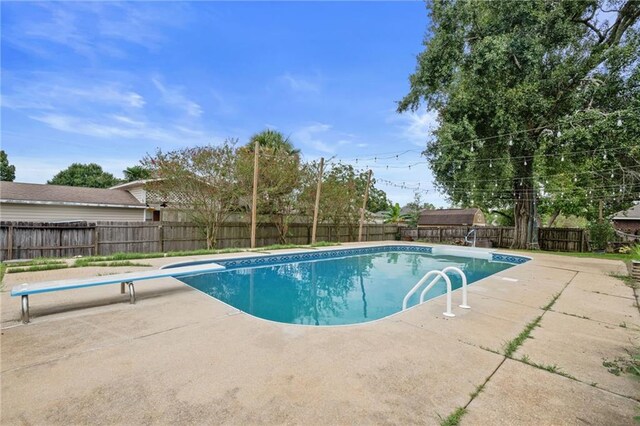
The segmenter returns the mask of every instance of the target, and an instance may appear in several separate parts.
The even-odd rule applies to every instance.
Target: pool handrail
[[[462,304],[458,305],[461,308],[466,309],[470,309],[470,306],[468,305],[467,290],[468,282],[465,274],[462,270],[454,266],[450,266],[445,268],[440,272],[446,273],[450,271],[458,273],[462,279]],[[438,281],[442,277],[437,276],[421,294],[420,299],[420,303],[424,303],[424,297],[427,291],[431,285]]]
[[[447,287],[447,293],[446,297],[447,305],[446,311],[442,315],[449,317],[455,317],[451,310],[452,298],[451,294],[452,290],[450,278],[446,274],[441,271],[437,270],[433,270],[426,273],[418,282],[407,294],[403,300],[402,310],[407,310],[407,304],[411,296],[425,283],[427,279],[434,275],[437,275],[437,278],[431,281],[423,293],[429,290],[435,283],[439,278],[443,278],[445,280]]]

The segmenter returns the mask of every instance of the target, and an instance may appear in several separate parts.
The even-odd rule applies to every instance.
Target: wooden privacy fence
[[[477,246],[505,248],[509,248],[513,242],[514,232],[514,227],[483,227],[453,226],[451,227],[405,228],[400,228],[400,233],[403,239],[423,240],[428,242],[449,243],[458,243],[464,241],[465,237],[472,229],[476,229],[476,236]],[[588,232],[584,229],[578,228],[538,228],[538,244],[540,249],[551,251],[570,251],[581,252],[589,250]],[[468,237],[472,240],[473,236]]]
[[[101,222],[91,223],[83,222],[61,223],[0,222],[0,260],[25,259],[40,257],[65,257],[99,255],[108,255],[120,252],[165,252],[202,249],[206,247],[206,241],[200,229],[192,223],[182,222]],[[219,229],[216,248],[246,248],[250,246],[250,225],[246,223],[235,223],[226,223]],[[317,241],[337,241],[341,242],[354,241],[357,236],[357,225],[352,227],[342,226],[337,228],[329,224],[318,224]],[[372,224],[364,226],[363,240],[368,241],[392,240],[396,238],[398,229],[396,225],[391,224],[383,225]],[[290,224],[287,241],[292,244],[309,244],[311,237],[311,224],[297,224]],[[279,235],[275,226],[266,224],[257,228],[257,247],[279,243]]]

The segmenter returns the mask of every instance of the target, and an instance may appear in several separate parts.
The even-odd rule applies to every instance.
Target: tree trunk
[[[510,248],[517,249],[526,249],[533,248],[535,227],[535,194],[532,180],[533,168],[533,157],[528,155],[528,153],[521,154],[526,156],[526,164],[524,164],[525,160],[520,158],[516,160],[518,164],[515,168],[517,179],[514,180],[514,224],[515,226],[513,242]]]
[[[547,227],[551,227],[560,214],[560,210],[556,210],[550,218],[547,224]]]

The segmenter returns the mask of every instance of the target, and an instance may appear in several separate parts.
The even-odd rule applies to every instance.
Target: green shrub
[[[592,248],[598,250],[602,250],[606,249],[610,240],[613,239],[614,233],[613,227],[610,222],[606,221],[600,222],[593,222],[589,225],[589,229],[590,239],[592,244]]]

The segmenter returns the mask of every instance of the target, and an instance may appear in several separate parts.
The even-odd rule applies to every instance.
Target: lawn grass
[[[106,256],[90,256],[76,259],[75,264],[79,266],[85,266],[86,263],[100,262],[119,261],[139,259],[146,259],[168,257],[190,256],[195,255],[217,254],[241,252],[245,251],[244,249],[232,248],[226,248],[228,249],[208,250],[207,249],[188,251],[179,251],[163,253],[159,252],[147,253],[135,253],[137,252],[127,253],[121,252]]]
[[[575,257],[584,258],[591,258],[609,260],[620,260],[625,262],[629,262],[634,259],[634,253],[628,253],[625,254],[621,253],[604,253],[582,252],[562,252],[552,251],[530,250],[516,250],[519,251],[529,253],[541,253],[554,255]]]
[[[257,248],[255,251],[259,252],[262,251],[274,250],[285,249],[304,248],[308,248],[308,246],[293,244],[273,244],[275,245],[270,245],[262,247]]]
[[[36,259],[22,261],[12,262],[5,264],[9,268],[20,267],[35,266],[46,265],[63,264],[67,263],[64,260],[48,258],[34,258]]]
[[[133,266],[148,267],[153,265],[143,263],[131,262],[131,260],[171,257],[190,256],[214,254],[236,253],[249,251],[248,249],[236,248],[226,248],[224,249],[205,249],[186,251],[177,251],[164,253],[160,252],[148,253],[116,253],[112,255],[104,256],[88,256],[75,259],[74,264],[68,264],[65,260],[46,258],[39,258],[26,261],[15,262],[8,264],[2,262],[0,272],[2,276],[7,273],[31,272],[70,268],[95,266],[106,267],[118,267]],[[279,244],[262,247],[253,251],[257,252],[269,250],[277,250],[295,248],[303,248],[320,247],[336,245],[340,245],[340,243],[330,242],[320,242],[310,245]]]
[[[0,291],[4,291],[4,284],[3,282],[4,276],[6,272],[7,267],[5,263],[0,263]]]
[[[70,267],[65,263],[51,263],[49,264],[39,264],[27,266],[20,267],[16,267],[10,266],[12,267],[7,268],[6,273],[12,273],[31,272],[44,271],[48,270],[65,269]]]
[[[148,267],[152,266],[151,264],[135,262],[132,262],[128,260],[122,261],[111,261],[89,262],[76,262],[73,267],[88,267],[92,266],[105,267],[118,267],[129,266]]]

